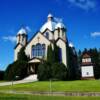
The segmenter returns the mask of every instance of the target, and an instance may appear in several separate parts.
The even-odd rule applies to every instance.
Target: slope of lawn
[[[37,96],[29,95],[15,94],[0,94],[0,100],[100,100],[100,97],[71,97],[57,96]]]
[[[71,91],[75,92],[73,91],[77,92],[75,91],[81,92],[79,91],[83,92],[81,91],[88,92],[100,92],[100,80],[83,80],[85,81],[79,80],[81,81],[52,81],[51,84],[51,89],[52,91],[63,92]],[[5,90],[3,91],[7,90],[11,90],[22,91],[30,91],[34,92],[35,90],[35,92],[50,91],[50,82],[48,81],[44,81],[40,82],[36,82],[23,84],[19,84],[11,86],[4,86],[0,87],[0,91]]]

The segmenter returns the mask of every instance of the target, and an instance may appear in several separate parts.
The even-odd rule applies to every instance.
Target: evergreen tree
[[[67,48],[68,52],[67,50],[68,58],[68,78],[69,80],[73,80],[77,79],[77,76],[79,72],[78,73],[79,69],[78,64],[78,60],[76,52],[74,47],[70,48],[72,47],[67,47],[68,49]]]
[[[86,53],[88,53],[88,51],[86,47],[83,52],[83,54]]]
[[[54,63],[53,65],[52,63],[52,68],[51,73],[52,71],[52,79],[59,80],[64,80],[62,81],[67,80],[67,69],[65,65],[61,63]]]
[[[99,57],[99,53],[97,49],[95,47],[94,49],[90,49],[89,52],[91,56],[93,65],[94,65],[94,74],[96,79],[99,79],[100,77],[100,68]]]
[[[22,47],[19,53],[18,54],[18,60],[17,61],[12,63],[13,64],[9,64],[6,70],[4,75],[6,80],[14,80],[16,76],[19,76],[19,79],[22,79],[28,75],[27,72],[27,68],[28,64],[27,66],[28,59],[26,55],[24,49],[25,51],[25,47]]]
[[[100,47],[99,49],[99,67],[100,65]]]
[[[51,64],[52,63],[46,62],[42,63],[38,66],[38,74],[37,72],[38,76],[38,78],[41,82],[42,81],[50,80],[52,77]]]
[[[4,71],[1,71],[0,69],[0,80],[3,80],[4,78]]]
[[[82,57],[82,51],[80,50],[79,49],[77,57],[78,63],[78,68],[77,75],[77,79],[81,79],[81,69]]]
[[[59,55],[59,48],[54,41],[54,48],[53,52],[54,56],[53,55],[54,58],[54,62],[60,62],[60,59],[58,55]]]
[[[68,69],[67,76],[68,81],[69,80],[70,74],[70,69],[69,71],[70,67],[70,55],[69,44],[67,40],[66,47],[66,51],[67,63],[67,71]]]
[[[25,46],[24,48],[23,46],[18,54],[18,60],[21,61],[28,61],[28,57],[26,55],[24,49],[25,51]]]
[[[78,60],[79,66],[81,64],[82,60],[82,53],[80,49],[78,52]]]
[[[13,75],[14,72],[12,71],[13,63],[8,65],[6,70],[5,71],[4,76],[4,80],[12,80],[13,78],[12,79]]]
[[[43,81],[51,79],[64,80],[68,79],[67,78],[67,69],[65,65],[60,62],[59,55],[59,48],[56,44],[55,42],[54,44],[54,48],[52,51],[52,46],[50,45],[48,46],[47,55],[47,62],[45,62],[43,63],[38,66],[38,78],[41,82],[42,79]]]
[[[3,79],[8,80],[16,80],[16,76],[20,76],[19,77],[18,79],[22,79],[27,76],[28,76],[27,69],[27,62],[23,61],[17,61],[9,65],[8,66],[5,72],[5,78]]]
[[[53,63],[54,61],[53,52],[51,44],[48,46],[47,53],[47,60],[48,62]]]
[[[54,45],[54,49],[52,49],[51,43],[48,47],[47,52],[47,61],[51,63],[55,62],[53,63],[58,62],[60,62],[59,53],[59,48],[54,41],[53,47]]]

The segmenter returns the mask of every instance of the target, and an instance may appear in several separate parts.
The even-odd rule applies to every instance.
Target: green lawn
[[[86,80],[82,81],[83,80],[79,81],[54,81],[51,83],[52,91],[58,91],[62,92],[71,91],[79,91],[77,92],[82,91],[87,92],[85,91],[92,92],[100,92],[100,80]],[[46,82],[35,82],[31,83],[23,84],[14,85],[13,87],[11,86],[6,86],[0,87],[0,91],[3,90],[13,90],[11,89],[18,91],[42,91],[40,92],[45,91],[49,91],[50,89],[50,82],[44,81]]]
[[[100,97],[67,97],[61,96],[63,97],[59,96],[38,96],[28,95],[14,94],[0,94],[0,100],[100,100]]]

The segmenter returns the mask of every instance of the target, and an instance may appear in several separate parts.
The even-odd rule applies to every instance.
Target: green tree
[[[0,71],[0,80],[3,80],[4,78],[4,71]]]
[[[99,67],[100,65],[100,47],[99,49]]]
[[[61,80],[66,80],[67,78],[67,69],[65,65],[61,63],[55,63],[53,64],[52,65],[52,79]]]
[[[45,63],[41,63],[38,67],[38,72],[37,73],[38,75],[38,79],[41,81],[43,81],[51,79],[52,76],[51,75],[52,71],[51,73],[51,64],[48,62],[43,62]]]
[[[12,76],[13,72],[12,71],[13,64],[9,64],[6,70],[5,71],[4,76],[4,80],[12,80],[13,78],[12,79],[13,74]]]
[[[59,51],[60,50],[58,46],[57,46],[55,42],[54,41],[53,47],[54,45],[54,49],[52,49],[51,43],[48,47],[47,54],[47,61],[51,63],[60,62]]]
[[[93,65],[94,65],[94,74],[96,79],[99,79],[100,77],[100,67],[99,56],[99,52],[95,47],[94,49],[90,49],[89,52],[91,56]]]
[[[14,80],[16,76],[19,76],[19,79],[22,79],[28,75],[27,72],[28,63],[27,65],[28,59],[28,57],[26,55],[24,49],[25,51],[25,47],[22,47],[19,53],[18,54],[18,60],[17,61],[12,63],[13,64],[9,64],[6,70],[4,76],[6,81],[7,80]]]
[[[18,54],[18,60],[21,61],[28,61],[28,57],[26,55],[24,49],[25,51],[25,46],[24,48],[23,46]]]
[[[59,48],[54,41],[54,48],[53,52],[54,56],[53,55],[54,61],[55,62],[59,62],[60,61],[59,58]]]
[[[81,69],[82,57],[82,52],[83,51],[79,50],[77,55],[78,65],[77,75],[77,79],[81,79]]]
[[[47,53],[47,60],[48,62],[53,63],[54,61],[53,52],[51,44],[48,46]]]
[[[80,49],[78,52],[78,60],[79,66],[81,64],[82,60],[82,53]]]
[[[5,80],[16,80],[16,76],[20,76],[19,77],[18,79],[22,79],[26,77],[27,75],[28,77],[27,68],[27,62],[23,61],[18,61],[14,62],[14,63],[9,65],[6,70],[5,73]]]
[[[69,80],[73,80],[77,79],[78,72],[79,72],[78,59],[76,51],[74,47],[67,47],[68,63],[68,78]]]

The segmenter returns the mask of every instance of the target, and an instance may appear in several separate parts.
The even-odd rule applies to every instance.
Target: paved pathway
[[[27,83],[32,82],[36,82],[33,80],[22,80],[18,81],[14,81],[6,82],[2,82],[1,81],[0,86],[4,86],[16,84]]]
[[[0,85],[0,86],[4,86],[9,85],[18,84],[25,83],[34,82],[38,81],[37,76],[38,75],[33,74],[35,75],[31,75],[27,77],[22,80],[16,81],[5,82],[1,82]]]

